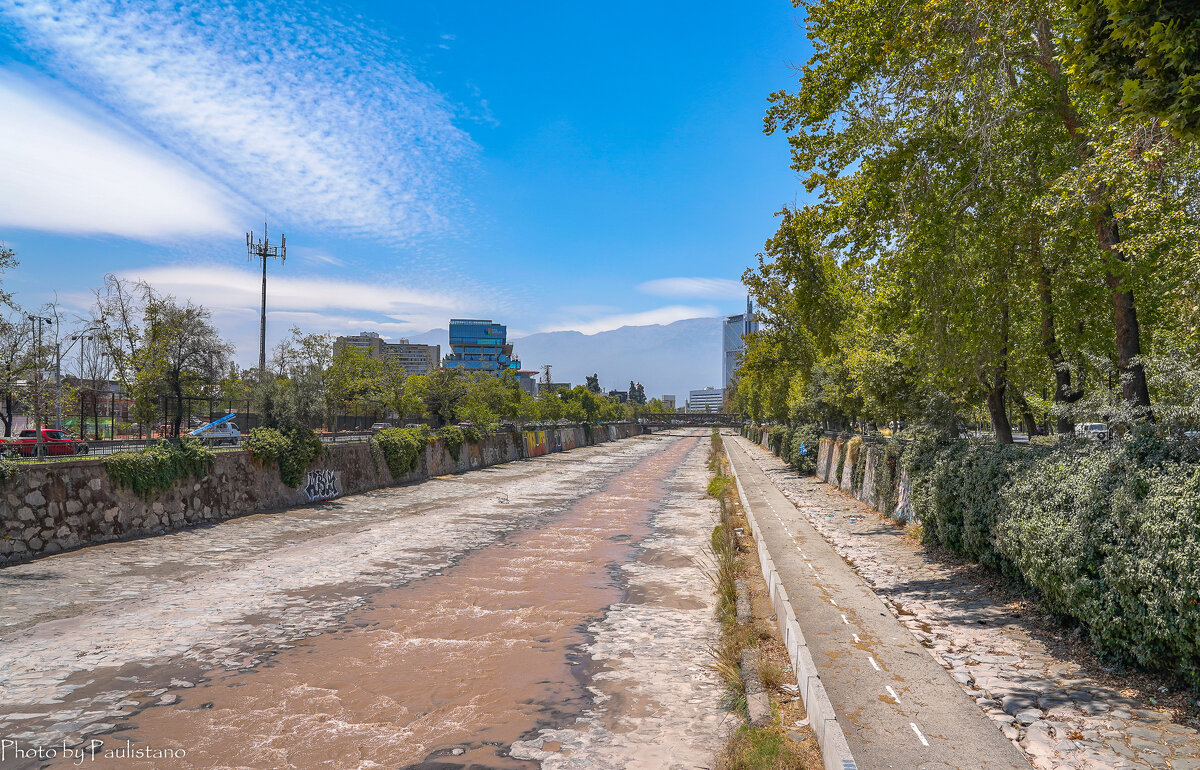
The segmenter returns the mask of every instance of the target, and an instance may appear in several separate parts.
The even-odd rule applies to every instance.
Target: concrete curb
[[[786,647],[807,713],[810,727],[816,736],[826,770],[856,770],[857,766],[820,678],[785,590],[752,512],[732,461],[729,465],[734,478],[740,502],[754,537],[764,578],[768,586],[780,633]]]

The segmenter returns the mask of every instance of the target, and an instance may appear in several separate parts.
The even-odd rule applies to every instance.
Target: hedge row
[[[820,427],[814,424],[804,424],[797,426],[775,426],[767,429],[754,425],[743,425],[742,435],[757,443],[761,443],[765,431],[767,436],[768,446],[774,453],[786,461],[799,473],[808,474],[815,472],[817,454],[822,433]]]
[[[1200,440],[1159,436],[1147,428],[1103,445],[1068,440],[1054,447],[1012,446],[927,438],[875,447],[875,505],[887,515],[894,513],[901,469],[908,476],[912,517],[920,521],[924,540],[1022,581],[1038,590],[1046,608],[1085,626],[1098,651],[1109,660],[1172,673],[1191,686],[1200,688]],[[771,448],[791,464],[791,444],[771,435]],[[860,465],[866,465],[864,450],[852,474],[861,485]]]

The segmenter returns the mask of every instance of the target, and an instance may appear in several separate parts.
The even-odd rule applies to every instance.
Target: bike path
[[[879,598],[819,534],[743,449],[744,438],[725,436],[727,454],[786,591],[823,684],[858,768],[1031,768],[1022,753],[1008,741],[942,667],[931,657]]]

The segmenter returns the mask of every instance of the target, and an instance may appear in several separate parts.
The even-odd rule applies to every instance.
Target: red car
[[[88,445],[82,441],[73,437],[61,430],[50,428],[42,428],[42,434],[44,455],[51,456],[86,454],[89,450]],[[20,431],[17,438],[9,439],[4,442],[3,449],[6,454],[17,454],[27,457],[35,456],[37,450],[36,431],[32,429],[25,429]]]

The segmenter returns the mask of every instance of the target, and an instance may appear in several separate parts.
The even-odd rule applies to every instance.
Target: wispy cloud
[[[167,0],[128,4],[101,0],[0,0],[0,16],[15,36],[43,56],[45,66],[168,148],[276,217],[341,232],[401,241],[443,228],[452,200],[449,166],[474,153],[470,138],[451,123],[452,108],[407,66],[392,40],[362,23],[308,2],[230,3],[211,0],[182,4]]]
[[[113,235],[153,241],[175,235],[236,234],[229,192],[215,188],[204,176],[142,138],[102,122],[50,95],[45,84],[0,73],[0,169],[4,169],[0,190],[0,225],[56,232]]]
[[[290,317],[308,330],[334,329],[344,331],[349,327],[373,328],[372,323],[394,332],[419,332],[446,326],[450,317],[465,313],[495,310],[485,297],[473,297],[459,291],[453,293],[414,288],[401,284],[273,275],[268,278],[270,318]],[[125,277],[145,280],[161,292],[188,299],[212,309],[217,316],[231,319],[226,324],[247,325],[257,318],[260,295],[259,276],[253,271],[216,266],[188,266],[143,267],[123,273]]]
[[[717,308],[710,306],[693,306],[673,305],[646,311],[614,314],[579,320],[569,320],[544,326],[537,330],[542,332],[555,331],[577,331],[588,335],[620,328],[624,326],[666,325],[684,319],[711,317],[718,314]]]
[[[638,285],[636,290],[651,295],[668,297],[730,299],[744,298],[747,290],[740,282],[721,278],[683,277],[673,277],[648,281]]]

